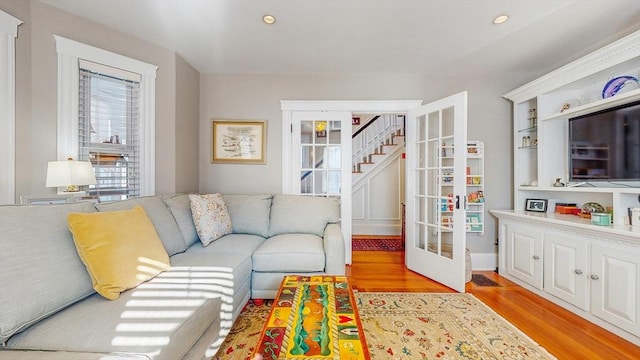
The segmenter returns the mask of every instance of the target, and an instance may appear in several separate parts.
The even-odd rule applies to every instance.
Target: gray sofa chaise
[[[101,204],[81,203],[42,206],[16,205],[0,206],[0,359],[118,360],[123,359],[207,359],[213,356],[249,298],[264,299],[274,298],[284,274],[345,274],[344,242],[338,222],[339,208],[336,200],[292,195],[222,195],[232,222],[232,231],[204,247],[199,240],[192,217],[188,194],[146,197]],[[142,206],[169,257],[170,267],[151,279],[121,293],[117,300],[109,300],[94,291],[91,278],[76,249],[67,218],[70,213],[108,212],[133,208],[136,204]]]

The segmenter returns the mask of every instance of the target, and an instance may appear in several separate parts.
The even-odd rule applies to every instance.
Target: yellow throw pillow
[[[92,281],[94,289],[105,298],[112,300],[119,298],[120,293],[154,277],[163,271],[169,268],[170,264],[168,255],[162,244],[154,227],[143,208],[138,205],[129,210],[89,213],[71,213],[68,217],[69,228],[72,234],[77,251],[86,267]]]

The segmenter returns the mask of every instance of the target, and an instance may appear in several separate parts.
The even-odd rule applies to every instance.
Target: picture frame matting
[[[226,120],[214,119],[212,122],[212,163],[262,164],[266,164],[266,121],[262,120],[258,121],[254,120]]]

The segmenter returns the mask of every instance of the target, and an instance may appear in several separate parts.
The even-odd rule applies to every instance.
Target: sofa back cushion
[[[174,194],[172,195],[165,195],[161,197],[162,200],[170,211],[173,216],[182,235],[185,241],[186,248],[190,247],[199,240],[193,219],[190,204],[189,194]]]
[[[269,221],[273,195],[269,194],[263,195],[245,195],[225,194],[223,197],[231,219],[233,233],[240,234],[248,234],[257,235],[267,238],[269,235]]]
[[[271,236],[290,233],[305,233],[323,236],[324,230],[328,223],[334,223],[339,221],[339,204],[337,200],[332,198],[277,194],[273,197],[269,230]]]
[[[71,234],[68,229],[67,214],[74,212],[96,212],[93,204],[84,202],[75,204],[22,206],[12,205],[0,207],[0,343],[32,324],[94,293],[89,276],[76,251]]]
[[[153,224],[168,254],[172,255],[186,251],[187,245],[172,214],[160,198],[156,196],[149,197],[143,197],[133,198],[125,200],[99,204],[95,206],[101,211],[106,211],[127,210],[131,209],[136,205],[141,205]]]

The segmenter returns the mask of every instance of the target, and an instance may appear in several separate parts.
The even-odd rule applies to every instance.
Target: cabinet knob
[[[595,274],[593,274],[589,277],[593,280],[599,280],[599,276]]]
[[[583,271],[579,269],[577,269],[573,272],[575,272],[575,274],[579,275],[583,274]]]
[[[537,255],[534,255],[533,258],[534,260],[538,260],[541,258]]]

